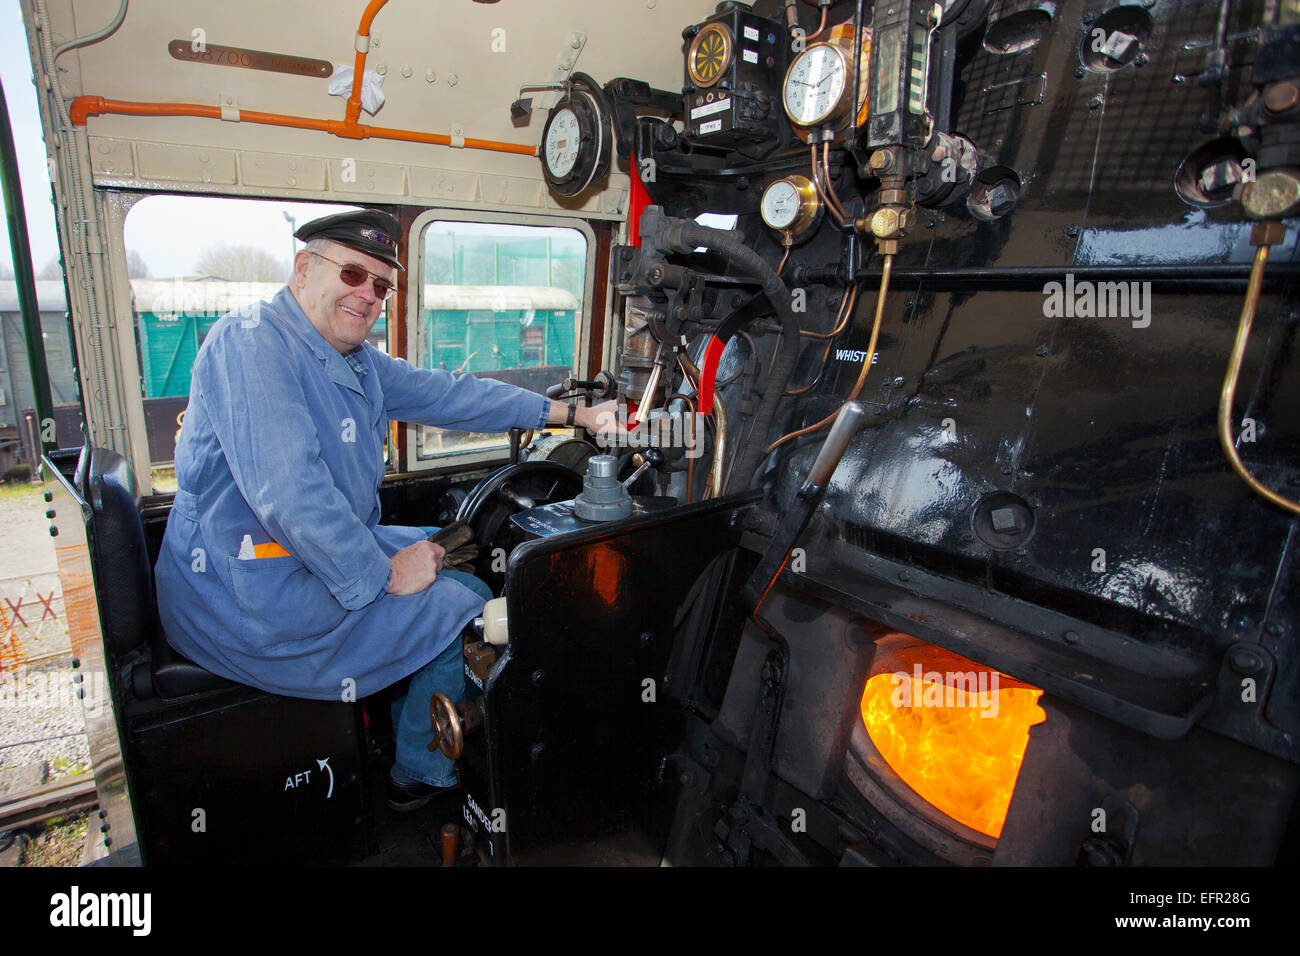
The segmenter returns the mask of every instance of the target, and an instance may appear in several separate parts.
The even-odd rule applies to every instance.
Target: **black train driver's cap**
[[[314,239],[327,239],[387,262],[400,270],[402,266],[397,257],[397,239],[400,234],[400,225],[394,217],[378,210],[361,210],[335,214],[314,220],[303,225],[294,233],[294,237],[306,243]]]

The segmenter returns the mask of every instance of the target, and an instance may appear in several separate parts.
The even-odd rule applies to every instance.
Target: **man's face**
[[[296,255],[292,291],[312,324],[335,349],[344,353],[362,344],[383,310],[383,300],[375,294],[371,274],[357,287],[348,286],[340,277],[340,266],[354,265],[396,284],[396,269],[382,260],[332,242],[319,256],[304,250]],[[321,255],[328,256],[333,262],[325,260]]]

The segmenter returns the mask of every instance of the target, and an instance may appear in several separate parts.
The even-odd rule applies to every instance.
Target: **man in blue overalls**
[[[393,702],[397,758],[389,779],[389,805],[398,810],[415,809],[456,782],[454,767],[440,752],[430,752],[429,699],[440,690],[459,702],[464,694],[459,633],[482,609],[488,588],[470,575],[440,570],[445,553],[418,528],[379,525],[384,439],[390,419],[483,433],[564,423],[596,428],[614,404],[576,409],[508,384],[413,367],[376,350],[365,341],[395,286],[399,224],[384,212],[369,210],[332,215],[306,224],[294,234],[308,245],[295,256],[292,280],[272,299],[224,316],[210,331],[194,363],[189,403],[174,459],[178,488],[155,571],[162,624],[171,646],[213,673],[274,693],[323,700],[354,700],[411,677],[409,685]]]

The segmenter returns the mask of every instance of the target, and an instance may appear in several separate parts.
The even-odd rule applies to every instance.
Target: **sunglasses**
[[[387,280],[372,273],[357,265],[351,264],[342,264],[319,253],[312,252],[312,254],[332,263],[340,268],[340,279],[347,285],[351,287],[358,287],[364,282],[367,276],[372,277],[374,294],[382,301],[386,301],[395,291],[395,285]]]

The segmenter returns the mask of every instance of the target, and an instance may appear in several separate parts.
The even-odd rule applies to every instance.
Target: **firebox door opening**
[[[879,638],[861,697],[861,722],[852,735],[847,773],[859,791],[895,824],[951,862],[986,865],[1002,831],[1029,738],[1029,728],[1046,720],[1038,701],[1042,691],[981,664],[903,633]]]

